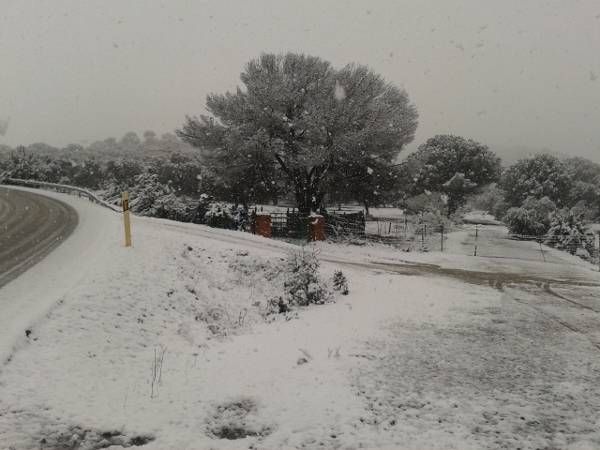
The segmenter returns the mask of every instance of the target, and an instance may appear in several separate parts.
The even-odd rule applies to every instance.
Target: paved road
[[[77,225],[78,219],[76,211],[66,204],[57,200],[37,194],[23,191],[0,187],[0,288],[39,261],[63,241],[74,229]]]

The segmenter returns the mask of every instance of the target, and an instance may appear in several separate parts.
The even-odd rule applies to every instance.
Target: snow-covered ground
[[[50,446],[81,435],[84,429],[96,430],[97,434],[119,432],[124,438],[153,437],[147,448],[232,448],[231,440],[216,440],[210,433],[230,420],[244,422],[250,433],[263,434],[233,445],[235,449],[262,440],[264,448],[311,445],[318,441],[354,443],[371,439],[355,435],[363,408],[346,375],[349,362],[361,357],[350,354],[357,343],[376,334],[378,323],[392,311],[419,316],[421,308],[404,304],[418,291],[420,283],[391,277],[383,286],[373,286],[372,275],[346,269],[352,284],[352,295],[338,298],[338,303],[312,307],[292,317],[277,316],[271,324],[262,318],[266,300],[281,292],[280,270],[288,245],[247,235],[249,246],[225,242],[233,233],[158,220],[135,218],[133,249],[122,248],[119,216],[98,208],[92,222],[83,221],[74,240],[68,240],[61,252],[21,278],[18,284],[40,284],[36,294],[46,305],[57,300],[44,319],[26,327],[33,331],[1,371],[0,434],[2,441],[18,448],[36,448],[43,439]],[[39,273],[52,274],[51,264],[59,264],[58,258],[65,258],[63,268],[79,266],[76,283],[64,283],[64,292],[57,297],[57,288],[44,295]],[[90,244],[96,250],[95,259],[79,258],[71,252],[77,245],[88,246],[77,237],[103,229],[103,248]],[[251,406],[247,417],[231,418],[240,412],[218,413],[241,402]],[[88,205],[81,200],[67,198],[86,217]],[[427,316],[441,318],[446,308],[437,308]],[[212,234],[213,239],[188,233],[187,229]],[[17,283],[9,286],[18,299]],[[326,275],[333,269],[333,265],[325,268]],[[224,242],[213,238],[222,234]],[[309,361],[298,365],[300,357]]]
[[[521,291],[508,277],[500,287],[481,278],[469,279],[469,270],[486,272],[490,280],[508,267],[502,260],[445,254],[399,254],[397,250],[379,246],[343,246],[323,243],[309,247],[320,254],[324,278],[340,267],[350,280],[350,294],[328,304],[299,309],[290,314],[265,316],[265,302],[282,291],[284,258],[293,245],[246,234],[135,216],[133,223],[134,248],[123,248],[120,216],[72,197],[58,196],[73,205],[84,219],[75,234],[45,260],[0,291],[3,304],[25,302],[12,336],[2,334],[3,348],[11,353],[10,362],[0,368],[0,449],[119,448],[124,445],[144,445],[142,449],[275,448],[393,448],[417,449],[548,448],[590,449],[599,447],[598,420],[599,394],[594,391],[600,378],[593,333],[597,305],[594,287],[585,287],[588,309],[577,310],[575,332],[545,317],[566,306],[538,305],[539,293]],[[521,261],[515,273],[531,270],[541,276],[560,274],[558,267],[548,270],[539,262]],[[593,282],[596,276],[589,267],[573,265],[573,276]],[[19,327],[32,329],[29,339]],[[565,297],[574,292],[549,291]]]

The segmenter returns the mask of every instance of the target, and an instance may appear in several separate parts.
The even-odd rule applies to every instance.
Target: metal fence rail
[[[34,189],[41,189],[52,190],[57,192],[69,194],[87,198],[90,201],[104,207],[116,212],[121,213],[121,209],[107,202],[100,198],[95,194],[85,189],[80,188],[68,185],[20,179],[12,178],[0,179],[0,184],[33,188]]]
[[[567,235],[562,236],[558,235],[540,235],[542,236],[529,235],[509,234],[508,238],[520,241],[535,242],[541,247],[543,245],[555,249],[567,252],[573,255],[581,255],[585,256],[589,255],[589,259],[599,260],[600,252],[598,236],[591,232],[585,235],[572,237]]]

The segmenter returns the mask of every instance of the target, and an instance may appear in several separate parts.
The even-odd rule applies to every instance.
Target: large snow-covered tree
[[[219,159],[234,167],[262,165],[267,161],[292,185],[298,208],[305,214],[318,210],[324,199],[327,178],[346,167],[349,161],[359,165],[366,155],[388,164],[393,162],[404,145],[412,141],[417,125],[418,114],[405,91],[391,84],[364,66],[351,64],[337,70],[330,63],[317,57],[289,53],[284,55],[265,54],[247,64],[241,75],[243,85],[234,92],[208,95],[206,105],[211,116],[189,117],[177,134],[184,140],[207,151],[220,155]]]
[[[500,182],[500,187],[504,190],[506,202],[511,206],[518,207],[529,197],[540,198],[547,197],[559,207],[568,206],[573,181],[564,163],[554,156],[546,154],[539,154],[530,158],[522,159],[505,171]]]
[[[465,202],[466,196],[475,190],[498,180],[501,173],[501,160],[486,146],[473,140],[451,135],[438,135],[429,139],[419,147],[417,151],[409,157],[406,163],[412,176],[414,194],[420,194],[427,191],[445,193],[448,197],[448,206],[449,214],[453,212]]]
[[[586,218],[595,219],[600,217],[600,164],[596,163],[584,158],[578,157],[567,158],[563,162],[569,176],[572,181],[572,185],[570,193],[569,205],[573,207],[576,205],[585,210],[585,214]]]

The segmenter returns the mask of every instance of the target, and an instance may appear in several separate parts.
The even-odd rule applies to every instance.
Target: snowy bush
[[[234,224],[236,229],[242,231],[246,230],[249,226],[249,218],[248,209],[240,205],[234,210],[233,215]]]
[[[166,186],[160,183],[157,175],[144,173],[145,174],[138,175],[135,179],[134,187],[131,188],[130,193],[131,200],[130,205],[132,212],[142,215],[149,216],[156,216],[155,203],[159,198],[169,195],[173,191]]]
[[[234,206],[230,204],[222,202],[206,202],[209,197],[201,198],[198,207],[198,218],[204,210],[201,222],[209,226],[217,228],[244,230],[247,228],[249,220],[248,210],[242,206]]]
[[[187,222],[191,221],[194,215],[194,207],[193,202],[185,197],[179,197],[171,193],[167,195],[157,198],[153,206],[152,213],[153,217],[163,218],[180,221]]]
[[[176,195],[170,187],[159,182],[157,175],[144,173],[136,177],[134,186],[127,188],[115,184],[110,186],[108,190],[104,192],[104,197],[109,199],[120,198],[120,191],[129,189],[130,195],[132,199],[130,204],[132,212],[140,215],[188,222],[193,219],[195,206],[195,202],[190,198]]]
[[[235,220],[231,205],[220,202],[214,202],[209,205],[204,217],[206,225],[213,227],[231,229],[235,228]]]
[[[319,273],[319,262],[314,253],[301,250],[291,252],[288,257],[286,267],[287,277],[284,286],[290,304],[304,306],[310,304],[321,304],[330,299],[331,293],[320,278]]]
[[[262,422],[258,414],[258,407],[256,401],[251,398],[245,397],[239,397],[223,403],[216,405],[213,412],[207,416],[207,431],[209,435],[219,439],[233,440],[242,439],[249,437],[263,437],[271,433],[274,428],[270,425]]]
[[[547,239],[546,244],[562,250],[567,251],[573,255],[577,254],[585,259],[589,259],[589,255],[594,253],[594,238],[593,234],[589,234],[586,229],[581,216],[571,211],[561,211],[553,216],[551,224],[547,234]]]
[[[510,208],[504,218],[504,221],[507,225],[511,233],[521,235],[536,236],[543,235],[547,229],[547,224],[541,221],[539,217],[532,211],[524,208]]]
[[[550,227],[551,216],[556,210],[556,206],[549,198],[545,197],[541,199],[536,199],[531,197],[526,199],[522,206],[518,208],[514,207],[509,209],[503,220],[507,225],[511,233],[515,234],[524,235],[537,236],[544,235]]]
[[[407,212],[414,214],[432,214],[438,216],[447,216],[448,211],[447,206],[447,198],[442,193],[436,192],[427,192],[416,196],[408,198],[405,202]]]
[[[202,193],[199,197],[197,203],[195,216],[193,220],[196,223],[206,223],[206,213],[210,210],[210,205],[214,200],[212,196],[206,193]]]
[[[341,270],[339,270],[334,272],[333,279],[333,289],[342,293],[342,295],[347,295],[349,292],[348,280]]]

